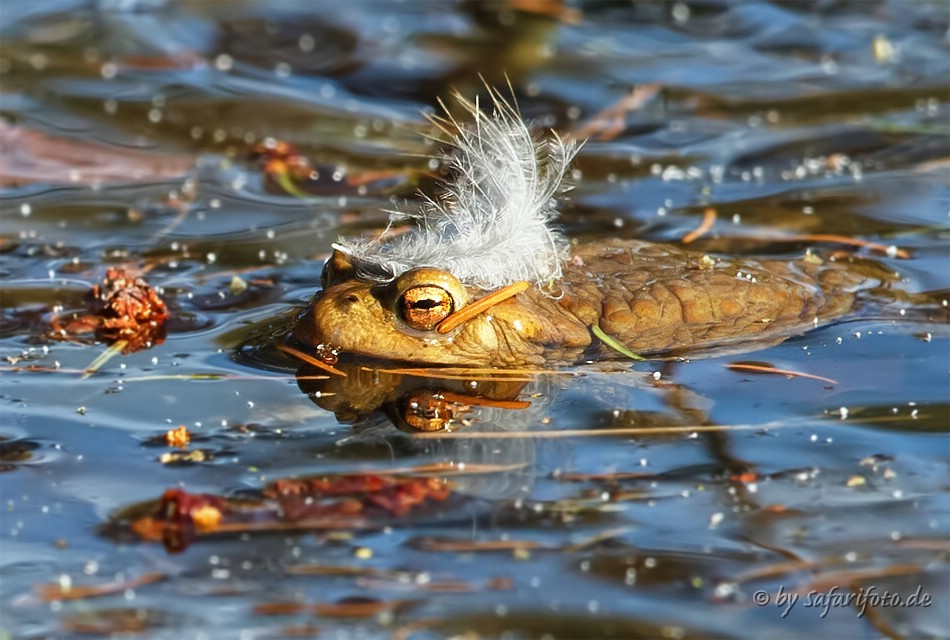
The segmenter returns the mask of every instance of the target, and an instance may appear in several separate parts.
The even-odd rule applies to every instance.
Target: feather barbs
[[[455,179],[445,183],[439,198],[426,198],[415,212],[391,211],[390,225],[409,219],[416,224],[409,231],[395,235],[384,233],[374,238],[341,239],[333,246],[348,256],[359,278],[387,282],[416,267],[435,267],[452,273],[461,283],[491,290],[524,280],[540,286],[561,277],[561,263],[568,247],[564,237],[549,225],[557,215],[555,200],[562,191],[562,179],[578,147],[555,136],[542,140],[533,135],[514,107],[495,91],[489,90],[494,105],[489,115],[477,103],[456,94],[457,103],[473,118],[472,126],[464,126],[451,116],[429,118],[455,149],[443,157]]]

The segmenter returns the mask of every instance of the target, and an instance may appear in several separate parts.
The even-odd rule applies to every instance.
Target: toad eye
[[[411,288],[404,292],[399,300],[400,314],[403,320],[413,328],[427,331],[433,329],[442,320],[454,311],[454,303],[450,294],[439,286],[423,285]]]
[[[396,310],[401,319],[411,328],[424,331],[431,331],[444,319],[463,306],[468,299],[464,288],[451,274],[437,269],[427,268],[420,268],[405,272],[395,281]]]

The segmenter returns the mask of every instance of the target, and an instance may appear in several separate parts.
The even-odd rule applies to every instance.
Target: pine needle
[[[128,345],[128,340],[120,339],[111,345],[91,362],[85,369],[81,379],[87,379],[98,371],[110,360],[117,355],[121,354],[122,350]]]
[[[680,241],[684,244],[690,244],[699,238],[711,229],[714,224],[717,217],[716,209],[709,207],[705,209],[701,223],[696,229],[686,234]]]
[[[496,399],[480,396],[471,396],[463,394],[458,394],[450,392],[440,392],[442,398],[448,401],[473,406],[482,406],[513,410],[521,410],[529,408],[532,403],[528,401]]]
[[[775,368],[770,366],[740,363],[731,363],[726,365],[730,370],[745,371],[759,373],[784,375],[790,377],[798,377],[811,379],[829,383],[836,386],[839,382],[833,379],[813,374],[784,369]]]
[[[645,358],[634,353],[614,338],[605,333],[598,324],[593,324],[591,329],[593,333],[602,343],[621,354],[633,360],[640,361],[646,360]]]
[[[882,244],[842,235],[832,234],[799,234],[801,235],[781,236],[774,238],[769,237],[768,240],[793,242],[798,241],[827,242],[842,244],[867,248],[872,251],[893,256],[900,259],[909,259],[910,255],[907,250],[894,247],[890,247]]]
[[[299,188],[292,180],[284,162],[280,161],[274,164],[279,165],[274,172],[274,175],[278,184],[284,191],[293,196],[302,199],[309,199],[311,196]]]
[[[488,432],[466,431],[437,431],[416,433],[412,437],[424,439],[515,439],[553,439],[577,437],[608,437],[688,434],[706,432],[755,431],[781,426],[772,423],[771,425],[698,425],[658,427],[639,427],[596,429],[550,430],[542,431],[498,431]]]
[[[346,373],[310,355],[293,348],[286,345],[279,345],[278,348],[285,352],[329,373],[343,377],[347,377]]]
[[[464,323],[501,302],[518,294],[529,288],[530,284],[526,281],[519,281],[495,291],[480,299],[456,311],[445,318],[437,327],[438,333],[445,334]]]
[[[465,376],[469,378],[479,376],[514,376],[537,375],[577,375],[573,371],[525,368],[501,369],[486,367],[424,367],[402,368],[372,368],[363,366],[363,370],[389,374],[406,375],[424,377],[439,377],[439,374],[447,374],[457,376]]]

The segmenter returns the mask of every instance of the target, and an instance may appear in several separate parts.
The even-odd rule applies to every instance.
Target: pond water
[[[387,637],[410,638],[947,637],[950,547],[948,333],[950,171],[949,8],[940,0],[596,2],[313,2],[59,0],[6,3],[0,16],[2,279],[0,423],[0,638],[65,638],[110,633],[159,638]],[[807,250],[898,274],[900,280],[840,321],[752,353],[663,362],[611,360],[538,374],[425,377],[346,360],[347,379],[326,379],[275,348],[320,284],[320,272],[337,237],[380,231],[394,202],[409,208],[434,186],[426,118],[454,89],[469,97],[509,83],[526,120],[584,139],[558,223],[571,239],[637,238],[679,244],[713,207],[717,218],[693,245],[703,252],[793,259]],[[167,337],[150,348],[110,358],[84,373],[107,346],[87,339],[52,340],[52,322],[84,308],[85,295],[113,265],[141,274],[169,304]],[[456,413],[452,431],[415,432],[406,424],[407,406],[438,394]],[[164,530],[188,496],[226,514],[223,522]],[[288,159],[260,147],[285,141],[310,163],[304,176],[286,172]],[[364,486],[350,502],[334,502],[307,480]],[[749,361],[822,378],[751,373],[728,366]],[[192,436],[185,450],[165,445],[163,434],[183,424]]]

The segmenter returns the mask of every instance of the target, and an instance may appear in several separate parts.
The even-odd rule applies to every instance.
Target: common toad
[[[447,158],[455,177],[439,200],[429,200],[417,214],[394,214],[394,220],[416,218],[416,227],[409,232],[370,239],[340,240],[323,273],[323,286],[294,327],[295,339],[324,353],[331,350],[383,359],[429,364],[497,367],[538,366],[571,363],[588,356],[598,343],[612,340],[642,356],[673,356],[715,348],[749,349],[773,344],[839,317],[853,308],[856,292],[874,281],[840,263],[807,256],[793,261],[712,257],[672,246],[637,240],[610,239],[571,247],[549,224],[556,214],[553,202],[576,147],[555,137],[544,141],[534,138],[515,111],[496,96],[494,114],[488,117],[476,104],[460,99],[474,119],[473,127],[461,127],[456,121],[436,119],[444,132],[452,135],[456,152]],[[532,286],[446,331],[445,319],[496,289],[523,280]]]

